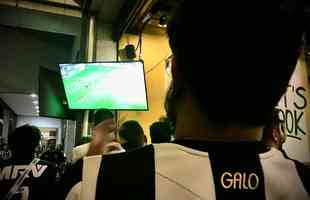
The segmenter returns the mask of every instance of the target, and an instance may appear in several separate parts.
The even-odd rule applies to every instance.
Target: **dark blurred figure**
[[[156,144],[157,143],[167,143],[171,142],[171,130],[169,124],[166,122],[154,122],[150,127],[150,134],[152,143]]]
[[[123,148],[127,151],[131,151],[135,149],[143,147],[145,141],[143,128],[141,126],[137,121],[131,120],[132,121],[127,121],[122,124],[119,131],[120,141],[121,144]]]
[[[47,144],[48,148],[46,152],[45,152],[41,155],[41,159],[54,163],[58,166],[62,164],[62,163],[66,161],[64,154],[61,149],[57,148],[56,147],[56,139],[50,139]]]
[[[9,146],[12,152],[12,157],[9,161],[0,164],[1,173],[0,182],[0,199],[2,199],[8,192],[15,182],[34,158],[35,149],[41,139],[41,135],[40,131],[36,126],[25,125],[18,128],[16,128],[14,132],[9,135]],[[26,178],[23,182],[21,186],[17,191],[13,198],[15,200],[30,200],[53,199],[53,192],[54,186],[56,179],[56,171],[55,166],[45,161],[41,161],[33,167]]]
[[[18,127],[14,132],[9,135],[9,141],[8,139],[9,146],[12,152],[12,160],[16,163],[21,163],[26,164],[31,162],[34,158],[34,152],[36,147],[38,146],[41,139],[41,133],[39,129],[37,127],[28,125],[23,125],[25,126]]]
[[[56,148],[56,139],[49,139],[47,142],[47,148],[50,150],[55,150]]]
[[[11,158],[12,155],[10,150],[8,144],[3,140],[1,144],[0,145],[0,162],[3,162]]]
[[[171,141],[175,140],[176,136],[175,131],[175,126],[174,126],[172,121],[166,116],[162,117],[159,119],[159,122],[163,122],[168,124],[169,126],[170,131],[171,135]]]
[[[58,181],[60,179],[64,172],[66,164],[66,157],[64,156],[64,152],[59,148],[57,148],[56,141],[56,139],[49,139],[47,145],[47,151],[44,152],[40,157],[41,159],[52,163],[55,164],[57,171],[56,176]]]

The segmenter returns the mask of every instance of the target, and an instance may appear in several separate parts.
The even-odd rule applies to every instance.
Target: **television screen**
[[[65,91],[70,109],[100,109],[102,108],[114,110],[148,110],[146,89],[144,73],[144,67],[143,62],[106,62],[104,63],[91,63],[69,64],[60,64],[60,68]]]

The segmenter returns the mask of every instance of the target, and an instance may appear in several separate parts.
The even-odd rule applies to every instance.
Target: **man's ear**
[[[172,58],[172,62],[171,71],[173,80],[177,80],[178,76],[178,67],[176,62],[176,58],[174,55]]]
[[[272,136],[273,140],[277,143],[279,142],[278,133],[277,135],[277,131],[278,130],[274,129],[272,131]]]
[[[171,69],[172,77],[172,81],[174,89],[174,90],[179,91],[184,90],[185,86],[185,83],[182,72],[180,70],[180,66],[179,66],[175,56],[173,56],[172,61]]]

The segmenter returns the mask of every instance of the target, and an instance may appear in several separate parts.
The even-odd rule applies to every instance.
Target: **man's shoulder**
[[[6,194],[16,181],[25,171],[29,166],[30,170],[23,181],[21,187],[22,189],[26,189],[29,199],[40,199],[44,193],[46,196],[51,196],[50,192],[53,190],[56,179],[56,171],[54,165],[45,161],[41,160],[35,165],[31,166],[27,163],[11,161],[0,167],[0,196]],[[51,198],[46,198],[49,199]]]
[[[154,147],[155,159],[160,159],[158,160],[164,159],[189,158],[193,157],[197,157],[208,158],[209,154],[208,152],[197,150],[193,148],[188,147],[177,144],[171,143],[163,143],[161,144],[153,144],[152,146]]]
[[[28,175],[31,178],[38,178],[45,175],[47,173],[54,173],[52,172],[56,171],[56,167],[54,164],[47,161],[41,160],[35,165],[31,166],[27,163],[15,162],[11,160],[5,163],[2,163],[0,166],[1,171],[2,169],[2,173],[5,173],[6,171],[10,171],[12,172],[11,175],[14,175],[13,178],[14,179],[21,173],[27,169],[29,167],[30,167],[30,171]]]

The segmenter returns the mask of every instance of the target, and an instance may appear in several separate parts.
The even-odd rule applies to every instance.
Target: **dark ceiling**
[[[38,91],[38,79],[39,67],[42,66],[51,70],[58,71],[58,63],[66,63],[72,61],[72,50],[74,38],[68,35],[50,33],[46,32],[30,30],[30,29],[13,28],[2,26],[0,26],[0,53],[2,57],[0,61],[0,93],[30,93]]]

